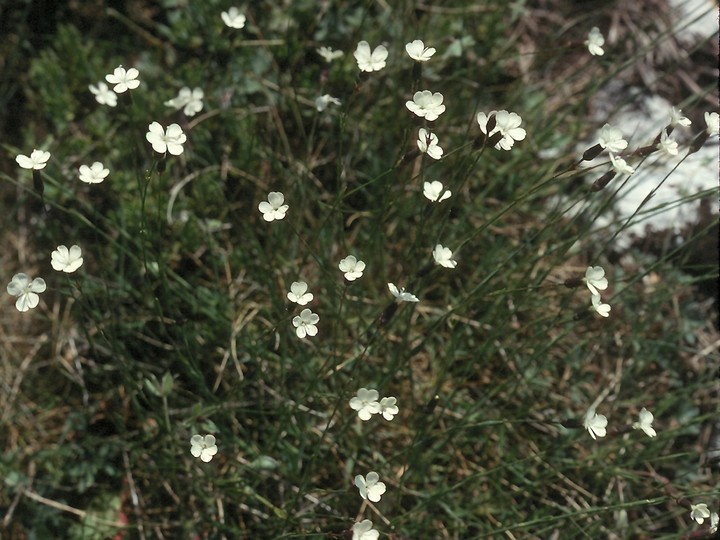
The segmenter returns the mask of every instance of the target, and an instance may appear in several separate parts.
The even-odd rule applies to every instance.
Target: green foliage
[[[587,102],[616,72],[577,58],[572,91],[560,107],[555,93],[566,90],[548,73],[559,56],[577,54],[565,38],[527,62],[527,45],[550,42],[560,30],[525,37],[515,29],[535,13],[530,6],[461,2],[435,9],[410,2],[267,2],[249,9],[246,28],[232,31],[219,20],[226,2],[166,0],[144,17],[110,10],[88,34],[70,20],[59,23],[52,42],[31,59],[24,90],[33,120],[24,126],[22,148],[48,147],[53,158],[44,171],[46,213],[25,178],[2,176],[21,193],[12,210],[31,212],[35,268],[49,283],[38,325],[17,330],[46,336],[33,353],[48,361],[23,373],[21,397],[6,400],[14,439],[7,441],[2,470],[9,501],[26,488],[38,497],[21,497],[13,519],[28,537],[107,538],[120,532],[170,537],[325,538],[346,537],[355,519],[371,518],[382,535],[413,538],[561,537],[672,537],[690,519],[674,498],[684,496],[717,504],[718,493],[697,469],[698,435],[710,425],[714,356],[702,364],[697,343],[710,330],[686,276],[672,266],[673,248],[653,257],[631,249],[635,266],[618,263],[610,232],[592,226],[612,205],[617,190],[589,193],[574,144],[596,128],[586,117]],[[446,152],[440,162],[416,154],[417,130],[426,125],[404,107],[415,90],[443,91],[448,109],[432,126]],[[520,112],[529,136],[508,152],[493,150],[480,135],[474,114],[502,108]],[[590,294],[562,285],[598,263],[609,269],[611,318],[589,317]],[[141,84],[111,107],[97,105],[87,89],[120,64],[139,68]],[[300,310],[285,298],[293,280],[308,282],[320,320],[318,337],[298,340],[291,321]],[[398,398],[400,413],[391,423],[377,416],[362,424],[347,403],[362,386]],[[148,123],[179,123],[189,137],[182,155],[159,158],[145,139]],[[360,75],[351,53],[360,39],[389,46],[388,66],[380,72]],[[46,257],[58,244],[76,244],[83,248],[84,266],[69,276],[51,272]],[[375,469],[389,490],[372,509],[361,503],[352,478]],[[184,86],[203,88],[206,107],[191,118],[164,105]],[[594,441],[582,427],[583,415],[597,397],[610,421],[609,437]],[[283,221],[265,223],[257,207],[270,191],[282,191],[290,208]],[[189,440],[194,433],[216,435],[219,451],[209,464],[191,457]],[[402,48],[418,36],[439,49],[430,63],[414,66]],[[111,175],[99,186],[79,183],[77,168],[101,160]],[[652,440],[630,427],[643,406],[655,412],[658,437]],[[367,263],[365,274],[350,285],[336,265],[350,253]],[[430,252],[437,243],[453,247],[460,264],[453,271],[434,265]],[[434,205],[422,196],[423,182],[441,179],[454,196]],[[393,304],[388,281],[420,295],[420,304]],[[342,99],[342,105],[319,114],[313,100],[326,92]],[[342,49],[345,57],[327,65],[314,50],[323,44]],[[581,43],[587,29],[569,25],[574,41]],[[663,275],[655,289],[642,279],[655,273]],[[538,157],[557,148],[556,159]]]

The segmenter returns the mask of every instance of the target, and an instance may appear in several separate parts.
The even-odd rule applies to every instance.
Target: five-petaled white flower
[[[661,139],[656,147],[665,153],[670,156],[674,156],[678,154],[678,143],[672,138],[668,134],[666,130],[663,130],[661,134]]]
[[[608,304],[602,303],[600,294],[593,294],[591,298],[592,307],[597,313],[603,317],[607,318],[612,307]]]
[[[215,436],[210,434],[203,436],[196,434],[191,437],[191,453],[194,457],[198,457],[204,462],[210,462],[214,455],[216,455],[218,450]]]
[[[704,520],[710,517],[710,512],[708,507],[706,503],[700,503],[698,504],[691,504],[691,519],[695,520],[699,524],[703,524]]]
[[[413,294],[406,292],[404,288],[398,288],[394,283],[388,283],[388,288],[391,293],[394,297],[400,301],[411,302],[419,302],[419,299]]]
[[[600,266],[594,266],[596,267],[589,266],[586,271],[583,280],[593,295],[600,295],[599,291],[608,289],[608,281],[605,277],[605,270]]]
[[[353,281],[361,277],[366,266],[364,262],[357,259],[354,255],[349,255],[340,261],[339,268],[344,274],[345,279],[349,281]]]
[[[633,424],[633,429],[641,429],[650,437],[656,437],[656,432],[652,426],[654,418],[653,414],[644,407],[639,414],[639,421]]]
[[[431,182],[424,182],[423,187],[423,193],[426,198],[432,202],[441,202],[451,197],[451,190],[445,190],[442,183],[439,181],[433,181]]]
[[[380,402],[380,412],[385,419],[389,421],[392,421],[395,415],[399,414],[399,409],[397,406],[397,399],[391,396],[382,398]]]
[[[604,53],[603,46],[605,42],[603,35],[597,27],[593,27],[589,33],[585,44],[588,48],[588,50],[592,55],[597,56],[602,56]]]
[[[612,153],[617,153],[627,148],[628,142],[623,139],[621,130],[606,123],[601,129],[599,137],[599,143],[602,148],[607,150]]]
[[[635,169],[627,164],[627,163],[623,158],[615,156],[614,154],[610,153],[610,159],[614,170],[618,174],[632,175],[635,171]]]
[[[709,136],[720,134],[720,115],[716,112],[704,112],[704,118],[707,126],[706,130]]]
[[[370,419],[372,415],[380,413],[382,409],[380,403],[378,402],[379,394],[376,390],[372,389],[360,388],[355,396],[349,402],[350,407],[358,413],[358,417],[363,421],[366,421]]]
[[[670,126],[676,126],[689,127],[692,123],[690,119],[682,115],[682,110],[672,107],[670,113]]]
[[[373,471],[368,473],[366,477],[358,474],[355,478],[355,484],[358,488],[360,494],[363,499],[368,499],[373,502],[379,502],[386,490],[386,486],[383,482],[379,482],[379,474]]]
[[[268,201],[263,201],[259,204],[258,209],[263,215],[263,219],[268,222],[285,219],[284,218],[289,207],[287,204],[284,204],[284,195],[280,192],[270,192],[268,195]]]
[[[292,321],[293,324],[296,329],[296,335],[301,339],[307,336],[313,336],[317,335],[318,329],[316,325],[319,320],[319,316],[311,311],[312,310],[306,308],[302,310],[299,316],[295,316]]]
[[[76,271],[83,263],[82,251],[80,247],[76,245],[71,246],[69,249],[64,245],[60,245],[51,255],[51,264],[54,270],[69,273]]]
[[[16,161],[20,167],[26,169],[39,170],[44,169],[48,161],[51,156],[50,152],[34,149],[29,157],[21,154],[16,156]]]
[[[378,540],[379,536],[379,532],[372,528],[373,523],[370,519],[366,519],[361,522],[358,522],[353,525],[352,530],[353,533],[352,540]]]
[[[118,94],[137,88],[141,82],[137,78],[139,74],[138,70],[136,68],[132,68],[125,70],[121,65],[114,69],[113,73],[105,76],[106,81],[111,84],[114,84],[113,91]]]
[[[114,108],[117,104],[117,94],[111,90],[104,82],[99,82],[97,86],[89,85],[89,89],[95,96],[96,101],[102,105],[107,105]]]
[[[524,140],[526,136],[526,131],[520,127],[522,119],[517,113],[501,110],[499,111],[492,111],[487,114],[483,112],[477,113],[476,118],[482,132],[489,138],[499,132],[503,137],[495,144],[494,148],[509,151],[516,141]],[[489,120],[493,115],[495,118],[495,126],[488,134],[487,125]]]
[[[585,415],[583,423],[585,429],[587,429],[593,439],[606,436],[606,427],[608,423],[606,416],[600,414],[596,414],[595,408],[590,408]]]
[[[46,282],[40,277],[31,280],[29,276],[23,273],[19,273],[14,275],[11,281],[7,286],[7,291],[9,294],[17,297],[15,305],[18,311],[25,312],[37,306],[39,302],[39,298],[38,293],[43,293],[46,289]]]
[[[191,90],[189,87],[184,87],[179,90],[178,95],[174,98],[165,102],[166,106],[172,107],[178,110],[183,109],[184,114],[187,116],[193,116],[202,110],[204,105],[203,103],[204,93],[202,89],[198,87]]]
[[[323,46],[315,50],[328,64],[334,60],[343,56],[344,52],[340,50],[334,50],[330,47],[326,46]]]
[[[388,54],[386,47],[382,45],[377,46],[371,53],[369,43],[363,40],[359,42],[355,51],[353,54],[361,71],[370,72],[382,70],[385,67]]]
[[[182,154],[183,150],[183,144],[186,142],[187,138],[182,129],[178,124],[174,123],[169,125],[166,130],[157,122],[153,122],[148,126],[149,131],[146,134],[146,140],[150,142],[154,151],[163,154],[166,152],[176,156]]]
[[[441,158],[444,151],[438,144],[438,137],[433,133],[428,132],[425,128],[420,128],[419,131],[417,143],[419,150],[432,158],[437,160]]]
[[[94,162],[91,166],[83,165],[79,166],[79,179],[83,182],[90,184],[95,184],[103,182],[110,172],[101,162]]]
[[[431,47],[425,47],[424,42],[418,39],[405,44],[405,49],[408,55],[414,60],[420,62],[426,62],[436,53],[436,49]]]
[[[432,255],[435,261],[435,263],[446,268],[455,268],[458,262],[453,259],[453,252],[449,248],[445,247],[438,243],[433,250]]]
[[[434,93],[429,90],[415,92],[412,101],[407,101],[406,106],[409,110],[419,117],[424,118],[429,121],[434,121],[447,109],[443,103],[443,95],[439,92]]]
[[[315,99],[315,105],[318,112],[322,112],[327,109],[330,104],[338,106],[341,105],[341,101],[338,99],[328,94],[326,94],[319,97]]]
[[[312,301],[314,297],[312,293],[306,292],[308,291],[308,287],[307,283],[303,282],[293,282],[291,285],[291,291],[287,293],[287,297],[290,301],[298,304],[299,305],[305,305]]]
[[[240,12],[238,8],[233,6],[229,8],[227,12],[223,11],[221,14],[221,18],[225,25],[231,28],[237,29],[241,29],[245,26],[246,18],[244,14]]]

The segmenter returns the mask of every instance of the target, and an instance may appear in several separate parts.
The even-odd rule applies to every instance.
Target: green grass
[[[2,179],[5,282],[18,272],[44,277],[48,285],[37,309],[20,315],[7,295],[2,312],[2,492],[2,531],[17,538],[347,538],[353,523],[369,517],[384,538],[675,538],[699,528],[690,520],[689,503],[705,502],[717,512],[720,497],[706,453],[718,408],[715,314],[680,269],[679,250],[671,246],[651,254],[635,247],[620,259],[611,231],[592,227],[623,193],[619,178],[598,194],[586,187],[609,168],[604,157],[590,173],[578,167],[578,142],[591,139],[601,125],[590,120],[587,107],[602,86],[643,62],[643,46],[608,46],[606,57],[590,57],[582,43],[592,25],[605,31],[614,2],[593,13],[558,10],[565,26],[537,27],[548,14],[531,5],[454,2],[452,7],[426,8],[412,2],[277,2],[249,10],[246,29],[224,28],[218,14],[229,6],[215,0],[188,5],[167,1],[154,13],[101,12],[90,31],[80,30],[88,16],[62,4],[54,31],[32,40],[29,11],[13,12],[17,44],[2,53],[21,62],[12,79],[2,78],[0,96],[20,91],[21,129],[6,128]],[[442,91],[448,110],[431,125],[446,153],[439,162],[416,154],[417,129],[425,124],[403,106],[416,89]],[[521,114],[528,136],[507,152],[485,147],[474,114],[502,108]],[[120,64],[138,67],[142,86],[120,96],[116,109],[98,105],[87,89]],[[144,137],[151,121],[180,122],[188,136],[184,153],[161,164]],[[298,340],[291,319],[302,310],[285,299],[292,281],[307,281],[320,319],[317,337]],[[582,276],[589,265],[603,265],[611,285],[602,298],[613,306],[608,319],[589,313],[590,293],[562,285],[569,278]],[[361,386],[398,398],[399,416],[361,422],[347,404]],[[14,156],[36,147],[53,153],[43,176],[45,208]],[[351,53],[362,39],[389,47],[388,66],[378,73],[360,74]],[[204,88],[206,108],[192,119],[163,105],[183,86]],[[50,252],[59,244],[82,246],[85,264],[75,274],[57,274],[49,265]],[[388,487],[380,502],[370,506],[360,499],[352,478],[375,470]],[[266,224],[257,208],[269,191],[282,191],[290,207],[286,219]],[[190,456],[190,436],[214,433],[220,450],[209,464]],[[608,436],[594,441],[581,424],[586,410],[594,403],[609,419]],[[404,52],[404,44],[419,37],[439,51],[421,70]],[[112,171],[102,185],[79,183],[76,168],[98,160]],[[349,285],[336,265],[349,253],[366,262],[365,275]],[[693,113],[693,133],[701,131],[705,93],[683,96],[683,111]],[[452,270],[434,266],[431,253],[437,242],[454,249],[459,265]],[[423,181],[442,180],[453,196],[433,205],[422,196]],[[630,428],[643,406],[655,413],[656,439]],[[388,281],[417,294],[421,302],[394,304]],[[346,51],[343,58],[327,65],[314,50],[324,44]],[[328,92],[343,104],[318,114],[313,100]],[[716,277],[718,268],[706,264],[699,274]],[[540,159],[540,151],[555,148],[558,158]]]

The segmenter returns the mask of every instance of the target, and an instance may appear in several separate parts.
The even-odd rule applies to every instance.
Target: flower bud
[[[616,173],[612,170],[607,172],[593,183],[590,189],[593,192],[597,192],[605,188],[611,180],[615,177]]]
[[[588,149],[583,153],[582,160],[585,161],[591,161],[601,153],[603,149],[600,144],[596,144]]]

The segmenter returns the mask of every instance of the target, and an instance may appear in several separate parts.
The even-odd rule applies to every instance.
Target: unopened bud
[[[575,278],[570,278],[566,280],[565,279],[564,285],[565,287],[570,288],[576,288],[583,284],[583,280],[582,278],[574,277]]]
[[[705,143],[709,137],[708,131],[704,130],[697,135],[690,145],[688,155],[697,152]]]
[[[605,188],[611,180],[615,177],[616,173],[611,170],[606,173],[598,179],[593,183],[590,189],[593,192],[597,192]]]
[[[495,133],[487,140],[487,145],[493,147],[499,143],[502,139],[503,138],[503,134],[499,131]]]
[[[632,155],[638,157],[644,157],[649,155],[657,151],[657,145],[655,144],[639,148],[635,150]]]
[[[603,149],[600,144],[596,144],[585,151],[582,156],[582,161],[591,161],[601,153]]]

